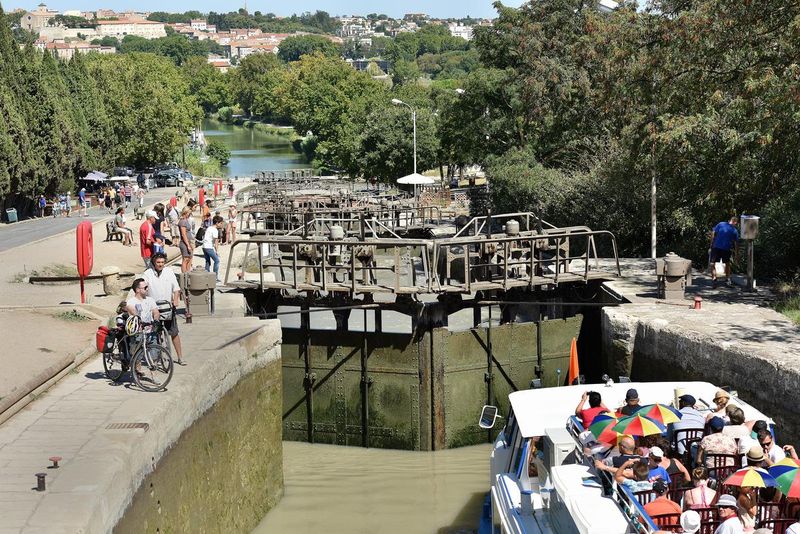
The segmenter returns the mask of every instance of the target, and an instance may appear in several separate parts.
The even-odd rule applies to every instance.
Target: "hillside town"
[[[208,63],[223,72],[236,65],[240,59],[254,53],[278,53],[282,41],[291,36],[311,35],[310,31],[270,32],[256,26],[222,28],[203,17],[192,18],[190,14],[203,15],[196,12],[189,12],[187,17],[141,11],[118,12],[107,9],[92,11],[68,10],[62,12],[51,9],[42,2],[35,9],[28,11],[17,9],[10,14],[19,17],[18,29],[29,33],[36,48],[50,51],[60,58],[67,60],[77,53],[95,52],[102,54],[113,54],[124,39],[138,38],[150,40],[177,34],[194,41],[208,41],[215,44],[216,52],[208,54]],[[319,11],[315,15],[331,19],[330,31],[315,31],[341,48],[349,45],[357,50],[370,50],[375,38],[393,38],[405,33],[413,33],[428,25],[446,27],[451,36],[471,41],[475,27],[492,25],[490,19],[443,19],[433,18],[424,13],[407,13],[400,20],[381,14],[338,16],[334,17]],[[268,13],[267,18],[278,21],[287,20]],[[379,59],[380,57],[354,57],[350,60]],[[247,15],[246,11],[240,9],[239,14]],[[256,12],[255,17],[261,17],[261,12]]]

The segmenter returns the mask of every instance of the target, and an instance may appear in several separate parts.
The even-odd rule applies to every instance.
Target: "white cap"
[[[148,218],[152,217],[157,218],[157,216],[158,216],[156,212],[152,210],[150,210],[146,212],[145,217]]]
[[[662,449],[657,446],[653,447],[649,449],[649,454],[654,457],[658,458],[662,458],[664,457],[664,453]]]
[[[693,510],[687,510],[681,514],[680,519],[680,525],[685,533],[691,534],[695,533],[699,530],[701,523],[701,518],[699,513]]]

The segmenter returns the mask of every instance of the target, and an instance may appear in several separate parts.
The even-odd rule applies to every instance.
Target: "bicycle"
[[[132,376],[134,383],[144,391],[155,392],[164,390],[170,381],[174,370],[173,360],[168,350],[154,341],[149,341],[148,338],[155,339],[164,326],[158,321],[151,323],[143,323],[134,316],[126,319],[124,332],[117,332],[113,348],[110,352],[103,352],[103,363],[106,376],[114,382],[119,382],[128,370],[132,370]],[[144,327],[153,327],[154,332],[144,332]]]

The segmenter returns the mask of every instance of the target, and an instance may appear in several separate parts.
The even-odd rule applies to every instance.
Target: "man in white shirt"
[[[126,301],[128,314],[138,316],[143,323],[151,323],[160,318],[156,303],[154,299],[147,296],[149,286],[144,278],[137,278],[132,285],[133,296]]]
[[[169,318],[165,318],[164,323],[165,329],[171,337],[177,358],[174,362],[180,365],[186,365],[183,361],[182,347],[178,327],[178,323],[175,311],[180,302],[180,288],[174,271],[166,267],[166,255],[162,253],[155,253],[151,259],[152,266],[143,273],[142,277],[149,287],[146,295],[156,301],[166,301],[171,303],[173,309]]]
[[[721,523],[713,534],[743,534],[743,526],[737,514],[737,501],[732,495],[722,495],[719,499],[716,505],[718,509],[719,518]]]
[[[682,414],[681,419],[670,426],[669,438],[671,439],[675,431],[689,429],[704,429],[706,422],[705,416],[695,409],[696,400],[694,396],[687,394],[678,398],[679,409]],[[680,441],[677,447],[679,454],[685,454],[685,449],[684,443]]]

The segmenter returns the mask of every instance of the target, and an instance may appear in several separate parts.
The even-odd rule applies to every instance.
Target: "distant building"
[[[404,15],[403,20],[406,21],[426,20],[430,17],[427,14],[423,13],[409,13]]]
[[[42,3],[38,5],[36,10],[24,14],[21,19],[20,24],[23,29],[37,33],[40,28],[47,26],[50,19],[60,14],[58,11],[51,10],[47,8],[46,4]]]
[[[191,19],[190,24],[191,28],[197,31],[206,31],[208,27],[206,19]]]
[[[472,40],[473,36],[473,27],[459,24],[455,23],[448,24],[448,28],[452,36],[456,37],[460,37],[468,41]]]
[[[114,20],[104,20],[98,21],[97,32],[100,36],[109,36],[121,39],[128,35],[133,35],[149,39],[165,37],[166,33],[163,23],[141,19],[118,19]]]
[[[61,40],[50,42],[46,42],[40,39],[35,42],[34,46],[40,50],[45,51],[49,51],[59,59],[67,61],[71,59],[75,54],[82,53],[114,54],[117,50],[113,47],[109,47],[97,45],[92,45],[83,41],[70,42],[68,43]]]
[[[229,58],[211,54],[213,55],[208,55],[207,62],[216,69],[223,73],[227,72],[231,67],[231,63]]]

